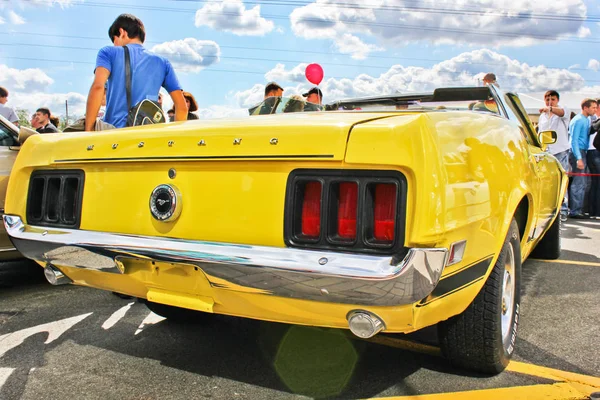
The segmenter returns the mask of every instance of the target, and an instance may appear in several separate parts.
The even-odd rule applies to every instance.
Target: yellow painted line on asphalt
[[[584,385],[593,388],[600,392],[600,377],[597,377],[570,372],[512,360],[507,367],[506,371],[524,374],[550,380]],[[384,336],[376,336],[366,340],[368,342],[420,353],[438,357],[442,356],[440,348],[438,347],[402,339]]]
[[[377,400],[444,400],[448,399],[471,400],[504,400],[508,399],[515,400],[562,400],[566,399],[573,400],[589,400],[589,395],[594,392],[594,388],[584,387],[580,385],[576,387],[566,383],[561,382],[553,384],[546,384],[490,389],[456,392],[391,397],[377,398]]]
[[[585,385],[594,387],[600,390],[600,378],[592,376],[575,373],[536,365],[532,364],[515,361],[511,361],[506,370],[519,373],[555,380],[579,383]]]
[[[547,260],[531,258],[530,260],[534,261],[550,263],[564,264],[568,264],[584,266],[591,266],[600,267],[600,262],[589,262],[583,261],[561,260]]]

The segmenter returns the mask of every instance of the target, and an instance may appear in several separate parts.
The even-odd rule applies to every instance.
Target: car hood
[[[66,164],[88,162],[112,162],[180,160],[253,159],[302,159],[343,160],[349,133],[354,125],[398,115],[389,113],[329,112],[314,112],[293,114],[256,116],[247,118],[181,122],[96,132],[38,135],[29,139],[25,146],[38,154],[28,159],[47,164]]]

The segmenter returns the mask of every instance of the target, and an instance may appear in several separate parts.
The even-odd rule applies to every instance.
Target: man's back
[[[159,91],[162,85],[169,92],[181,89],[171,64],[165,59],[146,50],[141,44],[128,44],[130,56],[132,82],[131,89],[131,107],[145,99],[157,101]],[[119,46],[108,46],[101,49],[97,58],[96,67],[103,67],[109,70],[110,74],[108,81],[107,89],[105,121],[117,127],[125,127],[126,123],[128,110],[126,93],[124,49]]]
[[[0,115],[4,116],[4,117],[12,123],[18,122],[18,117],[12,108],[0,103]]]

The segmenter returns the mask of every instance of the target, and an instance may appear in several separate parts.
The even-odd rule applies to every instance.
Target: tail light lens
[[[404,248],[404,235],[407,183],[405,176],[398,171],[383,171],[340,169],[298,169],[290,173],[286,190],[286,197],[284,221],[284,239],[286,246],[320,250],[336,250],[372,254],[399,254]]]
[[[358,189],[357,183],[353,182],[344,182],[339,184],[338,204],[337,213],[337,233],[340,238],[347,239],[355,239],[357,231],[357,211]]]
[[[373,235],[375,240],[385,242],[393,242],[395,238],[395,232],[397,192],[395,184],[375,184],[374,197],[373,201],[374,207],[373,213],[374,217]]]
[[[302,235],[311,238],[317,238],[320,236],[321,224],[321,200],[322,186],[320,182],[316,181],[306,182],[304,186],[304,192],[302,206],[301,229]]]

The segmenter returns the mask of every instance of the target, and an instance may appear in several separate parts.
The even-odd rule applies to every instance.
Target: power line
[[[378,27],[395,29],[399,30],[403,29],[407,30],[445,32],[475,35],[479,36],[504,37],[522,38],[527,32],[512,33],[514,32],[499,32],[483,31],[475,29],[463,29],[453,28],[431,27],[398,24],[394,23],[380,23],[368,21],[364,22],[341,18],[336,20],[348,25],[357,25],[369,27]],[[86,2],[82,3],[73,4],[73,6],[112,8],[122,6],[126,6],[131,9],[153,11],[187,13],[196,13],[197,9],[189,9],[170,7],[164,7],[135,5],[120,3],[102,3]],[[553,35],[533,34],[527,34],[527,37],[542,40],[557,40],[557,37]],[[600,40],[587,40],[580,38],[560,38],[564,41],[588,43],[600,43]],[[304,18],[300,21],[306,22],[319,23],[330,23],[331,21],[318,18]],[[264,18],[283,20],[288,20],[290,16],[274,15],[261,15]],[[224,12],[205,12],[208,14],[222,15],[234,17],[240,16],[238,13]]]
[[[307,54],[338,55],[346,55],[338,52],[329,52],[298,50],[294,50],[278,48],[264,48],[258,47],[236,46],[219,45],[220,48],[229,49],[276,52],[297,53]],[[66,38],[74,39],[97,40],[107,41],[107,38],[80,36],[49,34],[30,32],[0,32],[0,35],[25,35]],[[98,48],[53,45],[18,43],[0,43],[0,46],[33,46],[79,50],[90,50],[97,51]],[[442,59],[422,58],[398,56],[384,56],[370,55],[369,58],[397,60],[404,60],[430,62],[443,62],[450,60]],[[269,61],[280,62],[305,63],[305,60],[288,60],[257,58],[222,56],[220,58],[229,59],[251,59],[255,61]],[[355,67],[389,69],[389,66],[379,66],[359,64],[335,63],[324,62],[323,65],[329,65]],[[473,65],[484,65],[497,66],[502,64],[495,62],[477,62],[453,61],[458,64]],[[579,71],[596,71],[590,68],[571,68],[568,70]],[[555,66],[549,66],[546,68],[557,69],[564,69],[566,68]],[[151,41],[145,43],[160,44],[165,42]],[[206,57],[217,57],[215,56],[203,56]]]
[[[2,58],[12,59],[34,61],[51,62],[84,64],[95,65],[95,62],[83,61],[62,60],[44,59],[38,58],[18,57],[9,56]],[[228,70],[212,68],[206,68],[202,71],[209,72],[215,72],[238,73],[264,75],[264,72],[260,72],[240,70]],[[561,78],[560,81],[583,81],[583,78],[579,79],[567,78]],[[330,78],[341,80],[342,79],[354,79],[351,77],[347,77],[331,76]],[[497,74],[497,77],[500,78],[510,79],[511,77]],[[586,78],[585,82],[600,82],[600,80],[587,80]],[[455,83],[455,80],[448,80],[447,82],[451,83]]]
[[[414,3],[421,6],[370,5],[366,4],[359,5],[354,3],[320,3],[316,6],[320,8],[334,8],[364,10],[389,11],[403,12],[406,11],[424,13],[449,14],[456,15],[475,15],[496,16],[511,19],[539,19],[582,22],[596,22],[600,21],[600,16],[585,16],[569,14],[555,14],[533,13],[521,14],[522,10],[514,9],[505,9],[481,7],[477,10],[472,9],[425,7],[422,6],[425,1],[413,1],[405,0],[404,3]],[[241,3],[248,5],[294,6],[306,6],[317,3],[297,1],[267,0],[260,1],[241,1]],[[213,1],[178,0],[168,0],[173,2],[220,3]],[[433,3],[437,5],[439,2]]]

